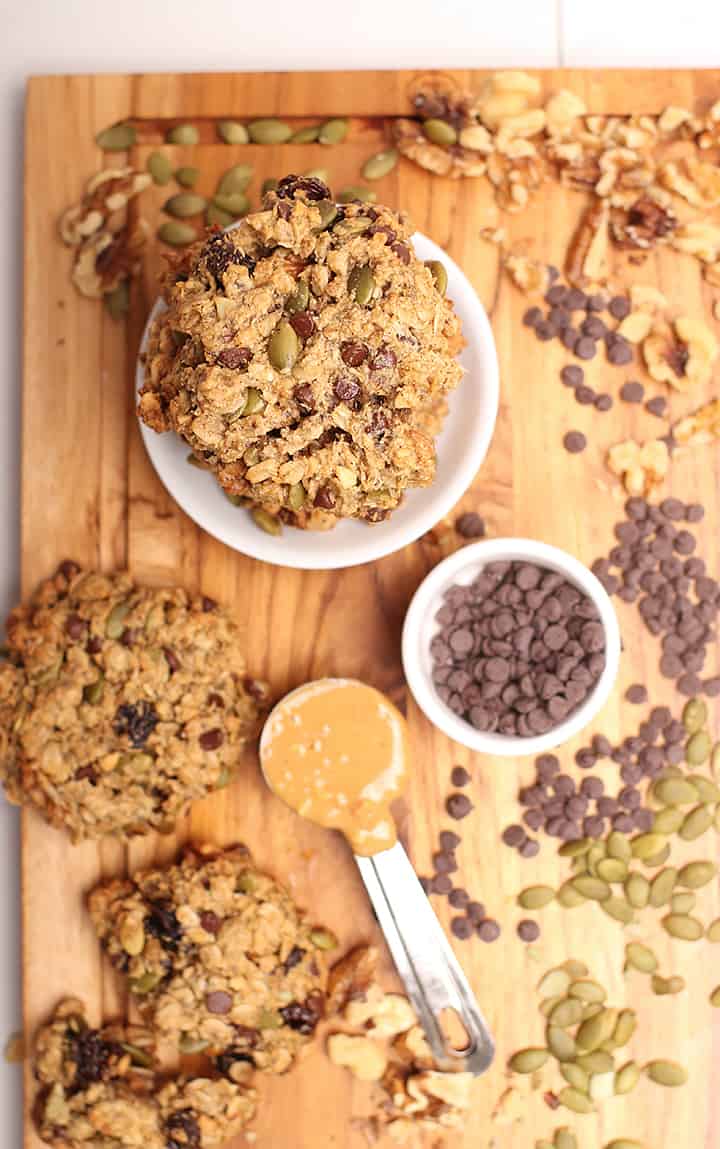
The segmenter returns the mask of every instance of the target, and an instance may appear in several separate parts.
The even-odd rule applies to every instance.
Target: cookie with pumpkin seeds
[[[213,600],[178,589],[138,586],[128,573],[100,574],[67,561],[8,617],[5,660],[0,662],[0,776],[10,801],[32,805],[53,825],[65,828],[75,841],[107,835],[127,836],[171,828],[191,801],[227,784],[238,767],[243,746],[258,726],[258,700],[264,696],[265,686],[248,676],[237,625]]]

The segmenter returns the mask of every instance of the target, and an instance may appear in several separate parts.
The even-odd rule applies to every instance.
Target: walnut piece
[[[136,171],[129,167],[120,169],[104,170],[99,172],[88,181],[82,200],[65,211],[60,220],[60,233],[64,242],[70,246],[79,246],[102,229],[110,218],[123,210],[129,201],[150,185],[152,178],[148,173]]]
[[[565,269],[568,280],[574,285],[580,287],[585,285],[601,283],[607,275],[608,235],[608,204],[599,200],[592,202],[585,212],[569,246]]]
[[[328,976],[326,1011],[330,1015],[339,1012],[352,1000],[364,997],[375,977],[377,968],[378,952],[374,946],[357,946],[333,965]]]
[[[649,497],[662,483],[667,473],[669,465],[669,453],[667,445],[663,440],[657,439],[643,444],[630,440],[617,444],[608,451],[607,462],[609,470],[615,475],[621,478],[628,494]]]
[[[89,298],[100,298],[112,291],[123,281],[136,275],[139,269],[142,250],[147,240],[148,232],[147,226],[142,220],[132,228],[126,227],[115,233],[104,230],[97,232],[78,249],[72,273],[72,280],[80,293]]]
[[[550,284],[548,268],[544,262],[532,259],[526,256],[518,255],[508,255],[504,262],[506,270],[517,287],[527,295],[544,294]]]
[[[679,227],[673,236],[671,242],[675,249],[694,256],[705,263],[712,264],[720,262],[720,226],[707,220],[694,220],[686,223]]]
[[[633,311],[641,311],[650,314],[665,310],[668,305],[667,297],[654,285],[632,284],[629,290],[630,299]]]
[[[327,1043],[327,1049],[330,1060],[335,1064],[349,1069],[359,1080],[371,1082],[379,1081],[383,1077],[387,1064],[387,1056],[382,1046],[365,1036],[336,1033],[329,1036]]]
[[[648,250],[669,239],[677,226],[677,219],[667,206],[660,203],[657,197],[647,194],[637,198],[629,207],[614,207],[611,216],[611,233],[616,244],[621,248],[630,249]]]
[[[698,160],[695,156],[688,156],[678,162],[669,161],[660,168],[659,177],[661,184],[669,190],[680,196],[693,206],[708,209],[716,206],[720,201],[720,169],[714,164]]]
[[[659,382],[665,382],[681,392],[686,392],[696,385],[708,382],[718,350],[716,336],[703,321],[689,317],[678,317],[672,325],[664,322],[656,322],[643,343],[643,354],[648,371],[652,378]]]
[[[679,448],[693,446],[707,445],[720,439],[720,399],[715,399],[701,407],[675,424],[672,429],[673,437]]]

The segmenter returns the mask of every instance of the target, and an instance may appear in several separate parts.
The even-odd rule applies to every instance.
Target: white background
[[[363,0],[354,4],[335,0],[272,0],[119,0],[0,0],[0,347],[5,353],[0,375],[0,616],[17,596],[20,346],[22,129],[24,81],[27,75],[51,72],[257,70],[420,67],[573,66],[717,67],[720,63],[720,4],[713,0],[611,0],[455,0]],[[19,932],[17,924],[17,821],[15,812],[0,804],[0,1042],[19,1025]],[[0,1063],[0,1144],[8,1149],[20,1149],[19,1070]]]

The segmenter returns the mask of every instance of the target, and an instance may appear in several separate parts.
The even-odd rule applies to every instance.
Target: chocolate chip
[[[442,850],[447,851],[451,851],[457,848],[461,844],[461,839],[459,835],[449,830],[442,830],[439,835],[439,843]]]
[[[199,918],[201,927],[207,932],[213,935],[218,935],[222,923],[220,917],[212,911],[205,911],[201,913]]]
[[[583,368],[577,365],[565,365],[560,372],[560,377],[563,383],[569,387],[574,388],[580,385],[584,382],[584,372]]]
[[[341,357],[346,364],[353,367],[359,366],[365,362],[369,355],[368,347],[363,343],[358,341],[345,341],[340,344],[340,353]]]
[[[206,995],[205,1000],[206,1007],[210,1013],[224,1015],[230,1012],[233,1002],[232,995],[224,991],[212,991]]]
[[[598,411],[605,412],[609,411],[613,406],[613,401],[612,396],[606,393],[603,393],[596,396],[594,404],[595,407]]]
[[[582,360],[587,361],[592,360],[595,356],[597,351],[595,343],[593,339],[587,336],[581,336],[576,342],[574,348],[575,355]]]
[[[646,410],[653,415],[661,418],[665,416],[667,409],[667,399],[662,396],[654,396],[645,403]]]
[[[486,911],[485,907],[482,903],[475,901],[471,901],[467,903],[466,911],[466,915],[473,924],[476,925],[486,919]]]
[[[581,385],[576,388],[574,394],[575,399],[578,404],[588,406],[594,404],[596,396],[596,394],[592,388],[585,385]]]
[[[433,864],[437,873],[452,873],[457,871],[458,867],[457,861],[454,854],[442,851],[433,854]]]
[[[464,940],[468,939],[473,935],[474,929],[472,922],[466,917],[455,916],[451,920],[450,925],[450,929],[453,935],[459,939]]]
[[[635,705],[647,703],[648,695],[647,688],[641,684],[633,684],[625,691],[625,697],[628,702]]]
[[[519,848],[519,852],[523,858],[531,858],[538,855],[540,848],[539,843],[533,839],[527,838],[523,844]]]
[[[630,314],[631,308],[629,300],[624,296],[615,296],[610,299],[607,309],[613,317],[618,320],[622,320]]]
[[[501,932],[499,924],[494,919],[485,919],[476,926],[476,932],[478,936],[483,942],[490,943],[498,939]]]
[[[71,640],[76,641],[83,639],[88,629],[88,622],[84,620],[75,614],[70,614],[67,619],[65,625],[65,632]]]
[[[502,841],[507,845],[513,848],[520,847],[526,840],[527,836],[522,826],[518,825],[511,825],[504,830],[502,836]]]
[[[231,370],[242,371],[246,370],[253,356],[250,347],[240,346],[242,347],[231,347],[224,349],[217,355],[216,362],[221,366]]]
[[[462,888],[457,887],[452,889],[448,896],[449,903],[453,908],[464,909],[468,906],[470,900],[468,892]]]
[[[570,288],[567,292],[564,301],[564,305],[571,310],[584,310],[587,305],[587,297],[584,292],[577,288]]]
[[[612,365],[619,366],[625,366],[633,360],[633,353],[631,345],[625,340],[619,337],[611,344],[607,347],[607,358]]]
[[[447,812],[453,819],[460,820],[466,817],[473,810],[473,805],[468,797],[461,793],[453,793],[447,798],[445,804]]]
[[[476,512],[465,512],[456,519],[455,526],[456,531],[464,538],[480,538],[485,536],[485,523],[481,515]]]
[[[686,521],[694,523],[698,522],[703,519],[705,512],[704,507],[701,505],[696,503],[694,504],[689,504],[686,509]]]
[[[471,780],[471,776],[465,768],[461,766],[455,766],[451,773],[451,781],[453,786],[458,787],[466,786]]]
[[[530,308],[524,313],[522,321],[524,325],[534,329],[544,316],[542,311],[539,307],[535,306]]]
[[[320,508],[329,510],[334,508],[336,503],[336,497],[334,492],[331,487],[324,485],[317,490],[314,501],[314,505]]]
[[[531,943],[537,940],[540,935],[540,928],[537,922],[529,919],[524,919],[519,922],[517,928],[517,933],[521,940],[527,943]]]
[[[448,895],[453,887],[452,879],[446,874],[437,874],[431,879],[430,888],[431,892],[441,895]]]

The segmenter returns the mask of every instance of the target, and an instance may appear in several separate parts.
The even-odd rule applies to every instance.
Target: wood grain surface
[[[683,973],[690,986],[679,998],[652,998],[646,978],[622,976],[623,930],[592,905],[568,913],[554,906],[542,912],[542,940],[529,951],[515,936],[517,891],[534,880],[557,882],[566,869],[550,844],[530,863],[500,844],[500,831],[517,816],[517,786],[532,777],[532,763],[473,756],[434,730],[406,696],[400,661],[400,629],[409,598],[440,552],[427,538],[373,565],[330,573],[292,571],[252,562],[203,534],[174,504],[155,476],[142,446],[133,410],[132,375],[141,328],[154,296],[160,254],[152,244],[143,281],[135,286],[128,324],[113,322],[100,305],[77,296],[70,282],[71,255],[57,240],[57,218],[99,166],[114,166],[123,156],[103,157],[93,142],[97,130],[129,116],[139,125],[140,141],[127,160],[140,168],[169,123],[189,118],[207,122],[198,148],[166,150],[202,170],[201,190],[211,191],[220,172],[241,159],[254,163],[253,198],[264,176],[325,166],[335,187],[358,181],[361,162],[382,145],[381,115],[405,114],[414,73],[182,75],[35,78],[29,82],[26,135],[22,579],[25,594],[65,556],[108,570],[128,565],[139,579],[158,584],[177,581],[215,596],[235,612],[253,673],[269,677],[276,696],[311,677],[338,674],[361,677],[407,706],[414,757],[403,833],[417,870],[427,872],[439,830],[448,824],[442,807],[454,763],[472,770],[475,811],[463,824],[462,881],[504,925],[499,943],[458,943],[458,951],[498,1040],[497,1062],[479,1084],[462,1143],[470,1149],[527,1149],[561,1123],[578,1126],[581,1149],[599,1149],[614,1136],[640,1137],[649,1149],[715,1149],[720,1143],[720,1098],[711,1071],[720,1054],[720,1022],[712,1023],[707,993],[719,979],[708,948],[670,941],[648,917],[634,933],[656,945],[665,972]],[[520,323],[526,300],[499,273],[497,250],[479,238],[480,230],[501,221],[485,181],[438,179],[404,162],[378,186],[379,197],[408,210],[418,227],[445,248],[469,276],[491,315],[501,363],[502,404],[488,460],[459,508],[481,510],[491,536],[529,535],[565,548],[587,563],[608,550],[622,499],[602,463],[606,447],[629,434],[655,435],[653,416],[619,403],[608,416],[578,406],[556,377],[566,355],[558,345],[539,344]],[[290,885],[299,901],[349,944],[378,936],[349,852],[337,837],[302,822],[262,787],[254,754],[249,752],[240,782],[196,806],[174,837],[149,837],[126,848],[113,843],[73,845],[30,812],[23,815],[24,1009],[29,1034],[65,993],[83,996],[94,1020],[126,1008],[122,988],[98,950],[82,900],[98,878],[173,857],[183,841],[247,842],[261,863]],[[642,1021],[631,1048],[634,1057],[675,1056],[690,1068],[690,1084],[669,1092],[644,1081],[630,1097],[608,1101],[594,1117],[549,1112],[539,1091],[528,1095],[519,1124],[497,1125],[490,1116],[507,1083],[504,1064],[511,1050],[543,1040],[534,985],[547,967],[570,956],[582,958],[609,988],[611,1002],[638,1007]],[[287,1077],[263,1082],[257,1149],[354,1149],[366,1143],[350,1119],[363,1111],[368,1095],[316,1048]],[[582,94],[593,112],[658,112],[668,103],[704,106],[716,95],[717,73],[572,72],[542,73],[546,92],[565,85]],[[313,119],[341,113],[353,116],[351,137],[340,147],[229,148],[213,141],[210,117],[265,115]],[[630,681],[645,681],[654,701],[680,705],[657,670],[658,642],[641,629],[635,607],[618,604],[625,648],[620,679],[595,728],[611,737],[633,733],[640,716],[621,698]],[[560,265],[583,204],[583,197],[549,183],[525,213],[504,220],[511,240],[529,239],[532,253]],[[717,575],[718,459],[708,447],[673,464],[668,491],[706,503],[700,549]],[[710,312],[711,295],[693,261],[663,251],[632,272],[640,282],[655,282],[689,313]],[[597,362],[588,366],[589,381],[615,391],[630,375]],[[581,457],[565,454],[560,441],[569,427],[587,432],[591,446]],[[140,209],[152,225],[168,189],[155,187],[143,196]],[[702,916],[707,922],[720,913],[717,889],[702,892]],[[670,402],[677,417],[695,403],[675,395]],[[483,74],[457,72],[457,83],[477,85]],[[714,839],[688,850],[689,857],[717,849]],[[40,1149],[28,1118],[25,1149]],[[581,739],[562,750],[568,766]],[[440,901],[436,909],[447,925],[448,906]]]

